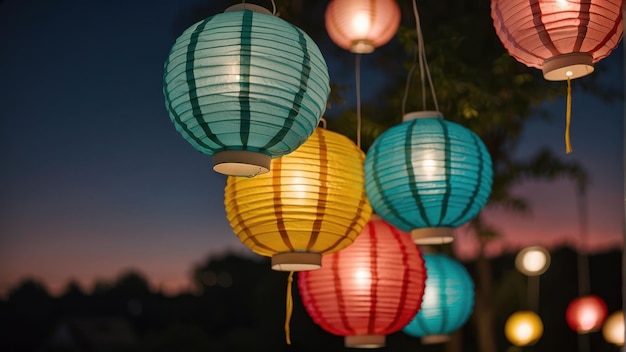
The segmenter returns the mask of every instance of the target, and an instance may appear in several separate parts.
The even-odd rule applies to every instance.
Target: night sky
[[[223,205],[224,176],[212,172],[212,160],[193,149],[175,130],[165,110],[162,88],[163,64],[175,39],[174,24],[179,13],[204,1],[183,0],[86,2],[75,0],[8,0],[0,3],[0,266],[0,295],[26,276],[42,280],[56,293],[71,279],[77,279],[88,288],[97,279],[112,280],[124,269],[134,268],[146,274],[154,285],[170,292],[187,287],[190,268],[210,254],[227,250],[249,253],[232,232],[226,220]],[[572,134],[574,153],[563,158],[581,162],[593,176],[589,197],[589,249],[595,251],[622,244],[623,198],[622,136],[623,100],[603,102],[577,89],[575,80]],[[522,216],[491,212],[489,219],[507,235],[489,248],[493,254],[525,245],[575,243],[580,241],[574,185],[567,181],[525,185],[516,190],[531,200],[533,215]],[[533,123],[525,133],[521,157],[545,146],[565,155],[563,141],[565,98],[547,103],[544,107],[553,112],[553,120]],[[621,47],[597,65],[596,80],[623,93],[624,57]],[[475,246],[470,236],[459,230],[456,247],[461,257],[471,258]],[[329,62],[331,78],[340,74]],[[370,86],[364,74],[363,86]]]

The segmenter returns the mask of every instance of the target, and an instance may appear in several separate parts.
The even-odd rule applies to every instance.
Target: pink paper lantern
[[[491,14],[496,32],[502,43],[511,56],[528,66],[542,69],[545,79],[554,81],[572,79],[584,76],[594,71],[593,64],[606,57],[618,44],[623,35],[622,0],[491,0]]]
[[[425,287],[426,271],[421,253],[407,233],[401,232],[375,215],[368,223],[352,245],[336,253],[325,255],[322,259],[322,269],[306,272],[299,272],[298,286],[301,297],[308,313],[317,324],[330,333],[345,337],[345,347],[371,348],[384,346],[386,335],[400,330],[411,321],[420,308]]]
[[[608,314],[608,310],[606,304],[600,297],[593,295],[589,295],[575,298],[568,306],[566,312],[566,320],[570,328],[578,333],[583,334],[599,330],[604,322]]]
[[[396,34],[400,21],[400,10],[395,0],[378,0],[374,1],[356,0],[332,0],[328,5],[325,14],[325,23],[328,34],[335,44],[342,48],[355,53],[372,53],[376,47],[384,45]]]

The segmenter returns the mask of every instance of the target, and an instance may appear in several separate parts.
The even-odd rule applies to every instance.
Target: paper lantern
[[[609,55],[612,50],[616,48],[623,34],[622,12],[623,0],[491,0],[491,13],[497,35],[510,55],[527,66],[541,69],[546,80],[562,80],[578,78],[593,72],[593,64]]]
[[[412,319],[419,309],[423,293],[426,274],[421,253],[407,234],[401,232],[375,215],[352,245],[338,252],[323,257],[323,269],[299,273],[298,286],[302,301],[314,322],[330,333],[344,337],[346,347],[369,348],[382,347],[385,343],[385,335],[398,331]]]
[[[419,112],[405,115],[403,123],[390,128],[377,138],[369,150],[365,161],[366,190],[373,208],[382,218],[404,231],[410,231],[417,244],[447,243],[453,240],[452,229],[464,224],[476,216],[485,205],[490,194],[493,174],[491,159],[486,147],[476,134],[460,125],[442,119],[438,112]]]
[[[537,276],[543,274],[548,269],[550,262],[550,254],[545,248],[538,246],[531,246],[533,247],[528,247],[521,250],[516,257],[515,264],[517,269],[522,273],[528,276]]]
[[[543,331],[543,324],[540,317],[534,311],[519,311],[512,314],[507,320],[505,324],[505,335],[508,340],[509,341],[516,346],[522,347],[534,344],[542,337]]]
[[[443,254],[423,254],[427,274],[426,285],[421,308],[415,317],[403,330],[406,334],[416,337],[421,337],[423,343],[439,343],[449,340],[449,334],[460,328],[469,319],[474,305],[474,283],[466,269],[457,261]]]
[[[301,30],[270,13],[264,8],[248,4],[240,4],[228,8],[225,13],[213,16],[195,24],[185,31],[176,41],[165,64],[164,91],[168,113],[176,128],[194,148],[214,158],[214,171],[230,175],[251,176],[269,171],[271,159],[291,153],[311,135],[325,110],[330,89],[327,66],[319,49],[309,36]]]
[[[606,341],[615,345],[620,346],[624,346],[624,316],[622,311],[617,311],[609,316],[604,324],[602,331],[604,337]]]
[[[327,6],[325,14],[325,25],[330,38],[340,47],[355,53],[372,53],[376,47],[384,45],[396,34],[400,21],[400,10],[395,0],[378,0],[374,1],[352,0],[332,0]]]
[[[568,306],[566,312],[566,320],[570,328],[578,333],[582,334],[596,331],[601,328],[603,323],[607,316],[608,310],[604,301],[599,297],[595,295],[587,295],[574,299]]]
[[[272,257],[272,268],[276,270],[294,271],[318,269],[321,264],[321,255],[337,251],[352,243],[370,217],[371,209],[364,190],[363,152],[347,137],[318,127],[313,135],[296,151],[284,157],[272,160],[272,171],[252,178],[229,177],[225,190],[225,202],[226,214],[231,226],[241,241],[253,251],[261,255]]]

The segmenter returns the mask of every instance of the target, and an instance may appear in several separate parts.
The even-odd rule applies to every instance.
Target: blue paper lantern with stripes
[[[312,134],[325,110],[330,90],[327,65],[318,47],[306,33],[259,6],[248,4],[239,4],[229,8],[223,13],[212,16],[191,26],[176,41],[165,64],[164,91],[167,111],[176,128],[195,149],[214,158],[214,170],[224,174],[238,176],[252,176],[269,171],[271,159],[285,155],[295,150]]]
[[[437,343],[444,342],[449,339],[449,335],[466,323],[472,313],[474,305],[474,284],[469,274],[462,264],[444,254],[424,254],[424,258],[427,276],[421,309],[412,321],[403,328],[403,332],[411,336],[421,338],[423,343]]]
[[[453,229],[467,222],[476,216],[485,205],[490,194],[493,175],[491,158],[484,144],[476,134],[461,125],[444,120],[439,112],[426,111],[407,114],[401,124],[391,127],[377,138],[368,151],[365,164],[366,182],[366,191],[374,211],[385,220],[403,231],[409,231],[417,244],[447,243],[453,241]]]

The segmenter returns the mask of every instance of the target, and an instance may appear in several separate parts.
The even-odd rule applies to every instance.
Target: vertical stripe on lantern
[[[191,35],[186,54],[187,58],[186,65],[186,81],[188,86],[189,100],[192,107],[193,116],[198,124],[202,129],[206,136],[212,141],[222,147],[226,147],[213,132],[208,124],[204,122],[204,117],[199,104],[196,83],[196,79],[194,71],[195,61],[195,52],[199,36],[207,25],[214,17],[212,16],[203,21],[200,25],[198,25]],[[197,137],[191,132],[190,132],[192,136]]]
[[[545,27],[545,25],[542,20],[542,16],[543,16],[539,2],[539,0],[530,0],[530,7],[532,11],[532,17],[535,29],[541,42],[545,48],[549,50],[551,54],[555,56],[561,54],[554,44],[548,32]]]
[[[273,183],[274,194],[273,201],[274,207],[274,211],[276,218],[276,224],[278,232],[283,242],[288,248],[291,251],[293,251],[293,246],[291,243],[287,229],[285,227],[283,216],[282,201],[281,203],[282,197],[281,198],[282,188],[282,183],[278,182]],[[281,179],[282,165],[282,158],[276,158],[273,163],[274,167],[272,168],[274,176],[279,180]]]
[[[502,33],[508,43],[511,43],[513,47],[517,50],[521,51],[526,55],[543,61],[543,59],[536,54],[531,51],[527,50],[525,47],[521,46],[515,37],[504,24],[504,21],[502,21],[500,27],[495,29]],[[498,1],[492,1],[492,5],[495,13],[498,18],[504,18],[503,14]],[[502,38],[501,41],[505,41]]]
[[[240,111],[240,136],[242,145],[244,149],[247,147],[250,130],[251,119],[250,94],[250,79],[251,57],[251,39],[253,12],[251,11],[243,11],[243,14],[240,37],[240,54],[239,75],[240,79],[239,83],[240,89],[239,95]]]
[[[613,26],[610,31],[608,31],[602,40],[598,42],[598,44],[592,49],[589,51],[594,53],[599,51],[608,44],[609,41],[614,38],[618,31],[618,29],[623,22],[621,21],[614,21]],[[614,44],[616,47],[620,40],[618,39]],[[608,53],[604,54],[608,56]],[[620,13],[622,12],[620,8]],[[623,2],[622,5],[623,7]]]
[[[300,113],[301,104],[304,97],[304,95],[308,88],[308,83],[311,71],[311,62],[310,55],[305,38],[302,32],[296,29],[298,36],[298,42],[303,52],[302,60],[302,65],[300,77],[300,82],[299,89],[295,95],[292,106],[287,117],[284,121],[283,127],[281,129],[263,148],[270,148],[280,142],[291,128],[294,123],[295,119]]]
[[[368,329],[367,330],[368,334],[375,334],[376,332],[375,327],[378,296],[377,294],[378,290],[379,277],[378,268],[378,256],[377,249],[378,243],[377,238],[376,227],[368,225],[371,239],[369,249],[369,254],[371,259],[370,264],[370,275],[373,281],[370,288],[370,304]]]
[[[580,4],[578,18],[580,20],[578,24],[578,34],[573,49],[574,52],[580,52],[583,43],[587,33],[587,30],[590,19],[590,15],[589,11],[591,6],[591,0],[582,0]]]
[[[422,220],[428,227],[432,227],[432,225],[424,207],[419,192],[417,188],[417,182],[415,173],[415,169],[413,166],[413,156],[414,148],[410,147],[413,145],[413,131],[419,120],[412,120],[408,129],[407,127],[405,143],[404,144],[407,151],[405,155],[406,166],[406,170],[408,174],[408,178],[407,183],[410,189],[413,199],[415,199],[415,202]],[[406,221],[407,225],[410,222]]]
[[[446,124],[441,120],[437,120],[442,130],[442,134],[444,138],[444,171],[445,191],[443,196],[442,203],[439,220],[434,220],[437,222],[436,226],[441,226],[446,216],[449,205],[449,201],[451,192],[451,165],[453,161],[451,158],[451,146],[449,132]]]
[[[245,226],[243,216],[242,218],[242,213],[239,208],[238,203],[233,203],[233,210],[234,218],[233,224],[240,227],[241,227],[244,236],[246,237],[242,238],[242,234],[238,234],[238,237],[243,241],[244,238],[252,241],[254,245],[267,251],[274,251],[276,250],[262,243],[257,240],[255,235],[252,233],[251,229]],[[232,194],[235,199],[238,195],[238,185],[234,184],[232,188]]]
[[[343,242],[351,238],[351,234],[355,235],[356,230],[355,229],[359,221],[359,220],[363,218],[364,213],[368,207],[367,201],[367,197],[365,193],[365,188],[362,189],[361,197],[355,215],[352,219],[351,225],[346,228],[344,235],[338,238],[336,242],[324,250],[324,252],[328,252],[333,250]]]
[[[473,191],[469,198],[469,201],[463,211],[452,221],[455,222],[460,221],[460,219],[465,218],[471,209],[475,206],[481,206],[476,204],[477,202],[477,197],[481,189],[481,186],[483,182],[483,170],[485,162],[483,153],[483,149],[481,148],[479,143],[482,143],[477,135],[471,133],[471,137],[475,148],[477,151],[478,166],[477,164],[478,169],[476,175],[477,176]]]
[[[194,134],[192,132],[189,128],[187,124],[183,122],[180,116],[173,106],[170,96],[166,94],[165,96],[166,102],[168,109],[172,115],[172,117],[177,126],[183,130],[186,136],[190,138],[197,144],[203,148],[210,148],[208,145]],[[168,83],[164,81],[164,90],[167,91],[168,89]],[[168,57],[165,64],[166,68],[170,62],[170,58]]]
[[[328,147],[324,136],[319,128],[313,133],[316,133],[319,139],[319,171],[318,169],[320,186],[318,188],[319,196],[316,202],[316,207],[317,211],[315,215],[316,217],[313,223],[311,234],[306,249],[310,251],[315,244],[319,236],[327,204],[328,190],[328,163],[325,161],[328,159],[327,152]]]
[[[407,219],[394,207],[394,203],[390,201],[381,182],[379,172],[378,172],[381,168],[379,164],[381,158],[373,158],[372,179],[377,191],[381,198],[380,205],[385,207],[397,220],[403,223],[405,227],[410,229],[412,226],[411,222]],[[379,154],[381,143],[373,145],[373,149],[375,150],[375,154]],[[377,209],[378,212],[381,213],[383,209]],[[416,204],[420,203],[416,199]],[[410,169],[408,172],[411,173]],[[410,183],[410,180],[407,182]],[[383,217],[385,216],[381,214]]]
[[[332,273],[333,282],[335,289],[337,301],[337,306],[340,319],[343,325],[345,330],[351,332],[349,333],[354,333],[354,329],[350,325],[348,317],[346,313],[346,308],[340,274],[339,273],[339,264],[341,256],[341,250],[333,255],[331,267]]]
[[[399,249],[402,263],[403,272],[402,281],[401,279],[402,285],[400,291],[400,297],[396,311],[395,317],[391,320],[389,325],[384,330],[393,330],[394,325],[397,325],[397,322],[401,320],[401,316],[406,313],[403,309],[405,303],[408,295],[408,287],[410,279],[409,274],[410,267],[408,261],[409,257],[405,243],[400,236],[406,236],[406,235],[392,229],[390,224],[384,224],[390,228],[389,232],[393,234],[393,237],[396,242]],[[421,280],[421,292],[424,293],[425,281]],[[418,311],[421,304],[421,296],[418,305]],[[426,277],[427,273],[423,276]]]

